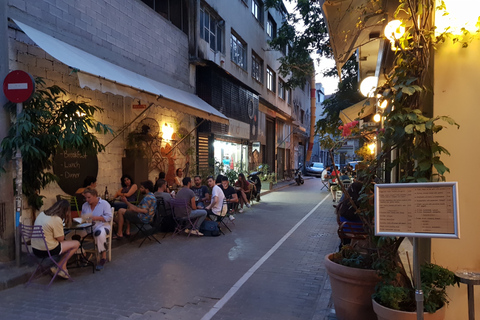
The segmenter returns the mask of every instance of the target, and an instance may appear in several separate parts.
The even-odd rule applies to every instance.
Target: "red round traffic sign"
[[[16,103],[21,103],[26,101],[31,98],[35,90],[35,82],[32,76],[24,71],[18,70],[14,70],[7,75],[3,83],[3,90],[5,95],[9,101]]]

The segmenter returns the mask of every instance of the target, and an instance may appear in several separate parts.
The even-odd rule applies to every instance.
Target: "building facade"
[[[291,90],[284,87],[288,78],[284,79],[277,72],[280,65],[278,59],[286,54],[285,50],[277,51],[270,48],[268,41],[274,38],[278,29],[285,19],[286,10],[266,9],[262,0],[238,0],[234,1],[208,0],[199,2],[197,26],[198,48],[194,61],[196,65],[196,81],[197,93],[200,97],[226,115],[230,120],[230,127],[212,125],[201,128],[199,135],[206,135],[215,145],[211,148],[209,158],[230,168],[242,171],[253,170],[261,163],[269,165],[269,172],[276,172],[279,179],[283,179],[299,159],[299,155],[305,152],[297,147],[305,144],[304,132],[309,106],[309,87]],[[298,132],[302,132],[301,139],[298,138]],[[199,153],[198,158],[207,158]]]
[[[247,172],[261,163],[269,163],[271,170],[283,175],[292,165],[295,150],[293,137],[294,101],[296,94],[303,108],[308,107],[308,88],[293,94],[282,86],[286,79],[277,76],[278,58],[284,53],[271,50],[268,45],[284,18],[285,11],[267,10],[259,0],[211,1],[186,0],[80,1],[33,1],[7,0],[0,3],[2,23],[0,27],[0,75],[3,79],[9,71],[18,69],[44,79],[46,85],[59,85],[69,93],[64,98],[101,107],[105,110],[95,119],[111,126],[116,134],[98,137],[106,150],[82,164],[76,172],[64,160],[74,154],[67,151],[54,160],[53,170],[60,178],[60,184],[52,184],[41,192],[45,196],[44,207],[52,206],[57,194],[71,194],[72,185],[80,187],[86,175],[96,175],[98,189],[102,191],[107,187],[112,194],[120,187],[120,177],[126,173],[132,175],[136,183],[149,179],[154,181],[160,172],[165,172],[169,183],[173,183],[176,169],[181,168],[190,175],[211,169],[214,164],[210,159],[219,160],[225,167]],[[11,184],[3,182],[0,203],[0,219],[5,222],[0,228],[0,260],[11,260],[13,253],[14,210]],[[9,126],[9,117],[5,113],[0,124],[0,138],[4,137]],[[23,221],[27,223],[35,218],[24,205]],[[11,182],[12,175],[10,170],[2,179]],[[0,102],[5,103],[6,99],[2,93]]]

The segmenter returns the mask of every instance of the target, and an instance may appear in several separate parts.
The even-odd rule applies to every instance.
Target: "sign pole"
[[[22,163],[22,157],[18,142],[20,137],[19,127],[18,129],[19,119],[23,109],[23,103],[31,98],[35,90],[35,81],[31,75],[21,70],[14,70],[6,76],[3,82],[3,92],[8,100],[16,104],[16,151],[15,155],[16,171],[16,178],[15,182],[16,186],[15,208],[14,227],[15,249],[15,258],[17,267],[20,267],[21,257],[21,240],[19,226],[22,207],[22,172],[23,168]]]
[[[22,175],[23,171],[22,158],[21,152],[19,147],[17,143],[16,148],[15,160],[16,164],[16,199],[15,204],[16,208],[15,219],[15,251],[16,263],[17,267],[20,267],[20,258],[21,240],[19,226],[21,213],[22,209]],[[19,119],[18,119],[23,109],[23,103],[16,103],[16,134],[18,139],[19,134],[18,123]]]
[[[424,297],[423,292],[421,286],[420,263],[419,254],[419,240],[416,236],[413,239],[413,251],[414,259],[413,263],[414,273],[414,280],[416,289],[415,293],[416,305],[417,316],[417,320],[424,320],[424,314],[423,310],[424,306]]]

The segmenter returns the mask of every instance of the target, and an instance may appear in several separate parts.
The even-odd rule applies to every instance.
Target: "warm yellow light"
[[[445,31],[449,27],[448,31],[455,35],[462,35],[462,27],[471,32],[475,32],[478,28],[475,26],[479,18],[480,6],[480,1],[464,0],[444,0],[446,8],[446,12],[438,10],[435,16],[436,33],[437,35]]]
[[[378,113],[374,115],[373,119],[375,122],[379,122],[381,119],[380,113],[379,115]]]
[[[363,79],[363,80],[360,85],[360,92],[366,97],[373,97],[378,83],[378,78],[374,76],[370,76]]]
[[[370,143],[368,146],[369,149],[372,155],[373,154],[375,153],[376,144],[375,143]]]
[[[173,130],[172,126],[165,123],[165,124],[162,131],[163,133],[162,138],[166,140],[172,140]]]
[[[386,109],[387,105],[388,107],[388,102],[387,100],[383,100],[378,106],[383,110]]]
[[[392,42],[394,42],[402,37],[405,32],[405,27],[400,24],[402,24],[400,20],[391,20],[386,26],[384,30],[384,34],[386,38],[390,40]]]

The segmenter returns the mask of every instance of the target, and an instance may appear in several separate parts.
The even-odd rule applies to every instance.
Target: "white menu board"
[[[433,183],[409,183],[379,184],[375,185],[375,234],[379,236],[403,236],[433,238],[459,238],[458,207],[458,189],[457,182],[437,182]]]

